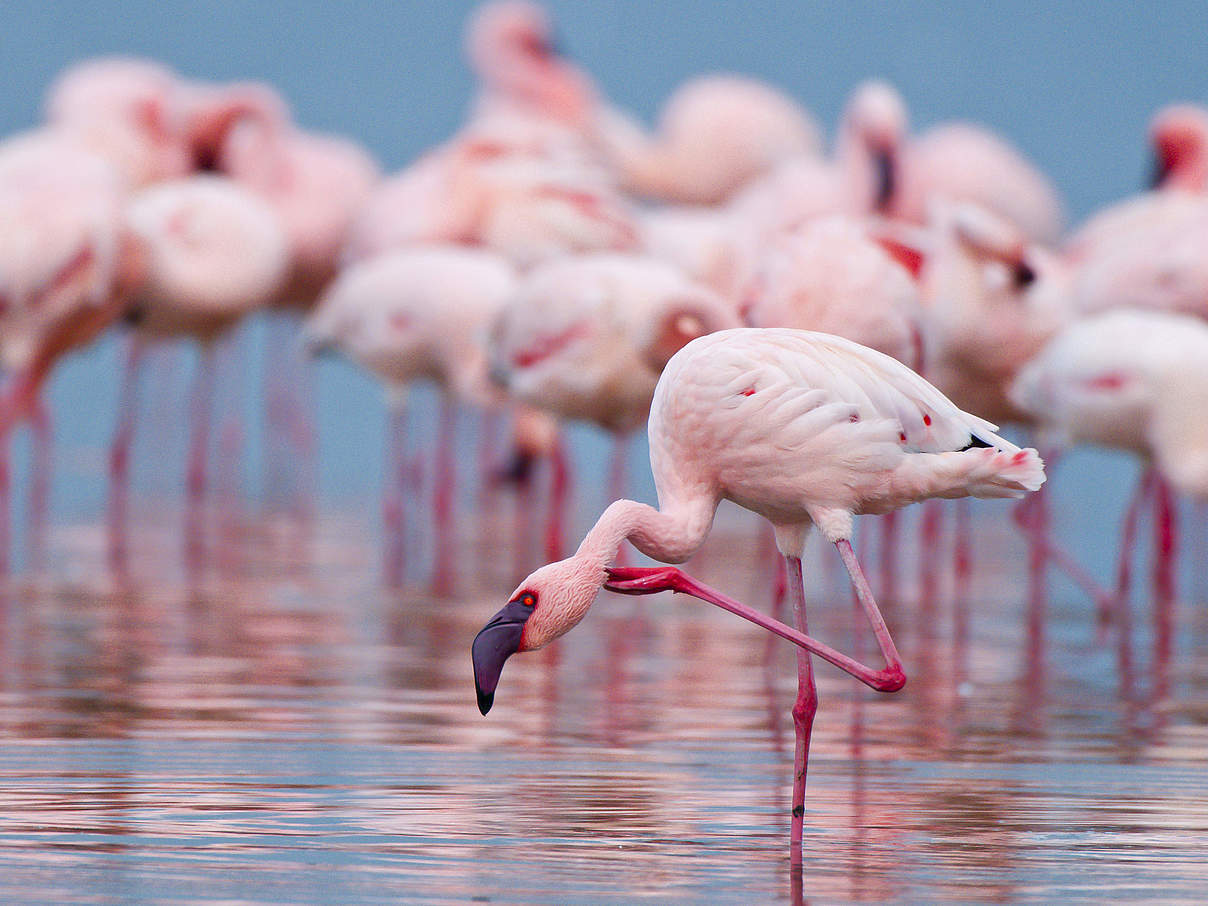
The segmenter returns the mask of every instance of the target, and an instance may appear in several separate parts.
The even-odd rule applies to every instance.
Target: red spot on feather
[[[756,391],[754,387],[750,387],[740,392],[744,397],[748,397],[753,395]]]
[[[1085,382],[1088,389],[1100,391],[1116,391],[1121,389],[1129,382],[1129,375],[1122,372],[1108,372],[1094,377]]]

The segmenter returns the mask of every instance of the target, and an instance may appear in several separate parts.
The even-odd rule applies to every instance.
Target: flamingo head
[[[874,210],[884,213],[891,207],[898,189],[897,171],[900,153],[908,127],[908,119],[904,101],[894,87],[887,82],[871,79],[858,86],[847,108],[845,123],[851,138],[868,153],[873,170],[874,186],[872,197]]]
[[[1167,106],[1155,116],[1150,128],[1150,136],[1154,157],[1154,163],[1150,184],[1151,188],[1178,188],[1199,193],[1208,187],[1208,110],[1189,104]]]
[[[513,653],[540,649],[573,628],[587,613],[604,583],[606,574],[603,566],[577,556],[540,567],[520,584],[506,605],[491,618],[475,638],[471,649],[478,705],[484,716],[490,710],[503,665]]]
[[[594,104],[594,91],[588,77],[559,53],[554,40],[552,25],[543,7],[526,0],[499,0],[483,6],[469,21],[466,36],[466,51],[474,71],[486,86],[523,106],[568,122],[584,125]]]

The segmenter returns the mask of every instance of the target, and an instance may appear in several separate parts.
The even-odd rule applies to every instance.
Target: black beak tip
[[[490,710],[493,704],[494,696],[494,692],[485,692],[479,688],[476,690],[478,707],[481,714],[485,716]]]

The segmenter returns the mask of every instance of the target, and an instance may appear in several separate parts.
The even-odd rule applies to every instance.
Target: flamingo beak
[[[1156,151],[1153,156],[1148,185],[1149,189],[1156,189],[1161,187],[1170,174],[1171,169],[1171,163],[1167,156],[1160,151]]]
[[[514,599],[492,617],[475,638],[472,647],[472,657],[478,706],[482,714],[486,715],[492,707],[495,691],[506,659],[520,649],[525,623],[534,609]]]
[[[872,156],[875,173],[874,209],[881,213],[885,213],[892,203],[897,189],[896,182],[894,157],[889,149],[881,147],[874,150]]]

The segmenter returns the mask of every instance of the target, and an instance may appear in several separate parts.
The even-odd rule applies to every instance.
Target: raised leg
[[[874,689],[883,692],[896,692],[905,685],[906,680],[897,651],[849,543],[842,539],[836,544],[852,579],[858,598],[873,629],[886,663],[885,669],[876,670],[797,630],[725,595],[673,567],[614,567],[609,569],[604,588],[622,594],[651,594],[663,591],[686,593],[733,613],[815,654]]]

